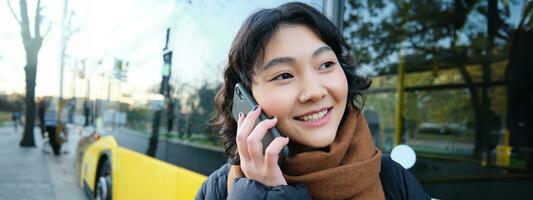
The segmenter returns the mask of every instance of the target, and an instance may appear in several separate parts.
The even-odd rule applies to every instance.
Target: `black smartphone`
[[[255,100],[251,94],[241,83],[236,83],[234,90],[232,112],[232,116],[237,122],[239,118],[239,113],[247,114],[252,110],[254,106],[258,105]],[[265,153],[266,149],[270,144],[276,137],[282,137],[281,133],[280,133],[276,127],[271,127],[262,139],[263,149],[263,154]],[[285,145],[279,154],[278,161],[278,165],[282,166],[281,165],[286,157],[289,155],[289,149]],[[255,125],[256,125],[263,120],[269,119],[271,118],[264,113],[265,112],[261,112],[260,117],[256,120]]]

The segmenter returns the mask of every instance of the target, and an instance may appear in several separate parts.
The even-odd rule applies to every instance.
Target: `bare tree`
[[[38,0],[35,11],[34,28],[34,33],[33,38],[30,31],[30,24],[28,14],[28,8],[26,0],[19,0],[20,15],[20,19],[13,10],[9,0],[7,0],[8,5],[14,17],[17,21],[21,28],[20,32],[26,54],[26,60],[25,73],[26,79],[25,118],[25,124],[23,137],[20,143],[20,146],[27,147],[34,147],[35,145],[33,135],[33,131],[35,115],[35,91],[36,75],[38,60],[38,54],[42,45],[43,40],[50,31],[51,26],[50,23],[45,33],[41,36],[41,26],[42,20],[40,0]]]

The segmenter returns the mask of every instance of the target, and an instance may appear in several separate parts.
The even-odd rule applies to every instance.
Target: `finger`
[[[241,124],[241,127],[239,127],[238,131],[245,133],[248,135],[250,134],[253,129],[255,125],[255,123],[259,116],[261,112],[261,110],[260,106],[256,106],[256,107],[246,115],[245,114],[244,119]]]
[[[261,141],[262,139],[269,129],[275,126],[277,122],[277,118],[272,118],[274,119],[269,119],[261,121],[254,129],[250,135],[248,136],[247,141],[248,150],[252,161],[258,161],[263,162],[263,145]]]
[[[248,151],[246,142],[248,135],[246,132],[243,132],[241,127],[245,118],[244,114],[240,113],[239,114],[238,124],[236,138],[237,148],[241,161],[246,161],[250,160],[250,157]]]
[[[278,164],[278,160],[279,154],[283,148],[283,147],[287,145],[289,141],[289,138],[283,137],[278,137],[273,140],[273,141],[267,148],[265,152],[265,165],[270,166],[274,166]]]
[[[261,109],[258,105],[247,114],[247,115],[243,116],[243,119],[240,125],[237,130],[237,145],[240,157],[246,160],[250,160],[250,155],[248,149],[247,143],[247,139],[249,135],[252,131],[255,125],[255,122],[259,116],[261,112]]]
[[[239,128],[242,123],[244,119],[244,113],[240,112],[239,115],[237,123],[237,129],[239,129]]]

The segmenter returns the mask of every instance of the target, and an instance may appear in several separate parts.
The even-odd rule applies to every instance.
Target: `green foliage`
[[[134,108],[132,109],[127,111],[127,125],[128,127],[141,132],[145,132],[147,133],[151,132],[150,127],[151,127],[152,117],[153,113],[147,108]]]
[[[490,67],[489,81],[503,80],[513,33],[516,29],[516,22],[512,22],[510,5],[519,6],[528,6],[532,4],[523,5],[520,1],[497,1],[496,7],[490,8],[487,1],[452,0],[419,0],[415,1],[385,0],[366,1],[350,0],[345,3],[345,10],[343,34],[352,48],[352,52],[355,56],[357,65],[371,68],[371,74],[379,76],[374,79],[372,89],[388,88],[392,92],[396,91],[397,80],[395,75],[398,67],[399,54],[403,56],[407,72],[405,83],[406,87],[413,87],[452,84],[464,84],[469,85],[482,83],[486,75],[482,70],[485,65]],[[473,132],[472,124],[477,123],[474,107],[480,105],[479,98],[472,102],[472,92],[481,94],[481,88],[470,90],[465,89],[439,90],[433,91],[419,90],[405,94],[404,118],[409,127],[418,126],[421,122],[466,124],[470,132]],[[372,93],[368,95],[367,106],[379,112],[383,129],[394,130],[395,93]],[[501,116],[505,113],[506,97],[505,93],[506,89],[502,87],[489,88],[490,107],[477,110],[489,109]],[[459,72],[459,66],[465,66],[467,74]],[[523,19],[532,14],[532,10],[526,10]]]
[[[0,111],[0,127],[2,127],[4,122],[7,122],[12,120],[12,113],[8,112],[4,112]]]
[[[514,28],[510,19],[509,1],[502,1],[497,11],[497,18],[490,22],[495,26],[496,34],[492,37],[487,31],[487,20],[488,10],[486,1],[470,1],[466,0],[444,1],[421,0],[405,2],[400,0],[389,0],[363,1],[354,0],[346,2],[346,11],[344,25],[344,35],[348,40],[358,65],[371,67],[375,74],[394,73],[398,64],[398,54],[401,48],[405,58],[407,71],[431,69],[434,62],[441,66],[464,64],[478,64],[506,58]],[[490,42],[494,41],[492,56],[486,57]],[[456,49],[460,54],[453,54],[452,41],[457,41]],[[519,5],[518,1],[510,1],[511,4]]]
[[[180,108],[175,110],[184,110],[184,113],[178,111],[178,131],[190,139],[197,138],[193,140],[204,141],[208,141],[213,144],[218,143],[218,136],[216,131],[212,130],[209,124],[209,120],[213,117],[214,111],[214,98],[220,86],[214,86],[206,82],[198,88],[187,86],[190,90],[184,91],[185,85],[179,85],[175,87],[179,89],[175,92],[181,92],[176,99],[177,105],[179,104]],[[180,94],[182,93],[187,93],[187,95]]]
[[[9,112],[18,111],[22,111],[24,102],[24,97],[20,95],[16,94],[12,94],[14,95],[5,96],[7,95],[0,95],[0,111],[5,111]]]

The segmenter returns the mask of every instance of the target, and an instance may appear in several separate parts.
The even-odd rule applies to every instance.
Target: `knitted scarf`
[[[329,151],[313,151],[300,153],[286,159],[282,167],[285,178],[289,184],[302,183],[308,187],[311,197],[315,199],[384,199],[384,195],[379,175],[381,162],[381,152],[374,146],[367,122],[362,113],[358,111],[350,111],[338,131],[335,140],[329,147]],[[244,175],[238,166],[233,164],[228,175],[228,190],[229,192],[233,182],[233,178]]]

